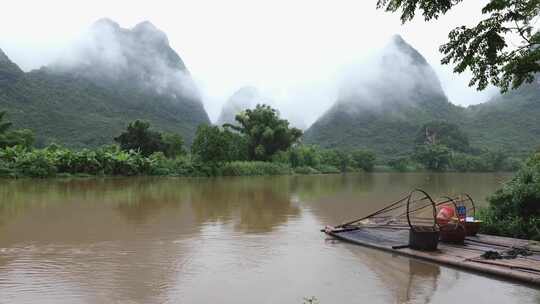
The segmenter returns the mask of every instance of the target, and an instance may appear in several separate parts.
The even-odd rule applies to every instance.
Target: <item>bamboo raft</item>
[[[439,225],[435,219],[437,207],[443,206],[449,202],[456,206],[470,204],[468,208],[474,212],[475,207],[471,197],[465,194],[457,198],[443,197],[441,201],[436,202],[424,191],[417,189],[403,198],[368,216],[333,227],[329,226],[322,230],[327,234],[340,240],[397,254],[453,267],[478,273],[540,286],[540,243],[527,240],[481,234],[467,235],[463,234],[458,242],[446,242],[439,240],[433,249],[427,250],[412,249],[410,235],[423,231],[427,228],[437,235],[441,235]],[[525,251],[527,254],[515,254],[510,258],[501,258],[500,254],[504,255],[508,252],[517,250]],[[498,258],[487,258],[485,253],[498,255]]]

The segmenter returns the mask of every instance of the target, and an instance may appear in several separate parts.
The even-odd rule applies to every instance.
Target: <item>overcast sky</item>
[[[216,119],[222,104],[237,89],[246,85],[253,85],[272,97],[283,110],[301,117],[309,124],[335,101],[335,80],[342,70],[381,48],[393,34],[399,34],[424,55],[436,71],[450,100],[456,104],[467,105],[486,101],[496,90],[478,92],[467,86],[469,74],[453,75],[451,66],[442,66],[439,62],[442,57],[437,48],[446,41],[448,32],[458,25],[476,23],[480,17],[480,10],[485,0],[465,1],[448,14],[436,21],[425,23],[421,17],[402,26],[398,15],[375,9],[376,0],[338,0],[328,1],[306,0],[274,0],[270,1],[248,0],[139,1],[101,0],[86,1],[78,0],[6,0],[0,6],[0,46],[8,56],[25,70],[37,68],[52,61],[93,22],[104,17],[113,19],[123,27],[130,28],[141,21],[148,20],[166,33],[172,46],[183,59],[203,93],[205,106],[212,120]]]

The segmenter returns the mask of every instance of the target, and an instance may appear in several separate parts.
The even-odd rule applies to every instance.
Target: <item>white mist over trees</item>
[[[200,95],[183,61],[170,46],[166,34],[147,21],[141,22],[131,29],[122,28],[115,22],[109,19],[100,19],[93,24],[63,55],[51,65],[51,69],[63,72],[68,72],[100,82],[128,82],[132,85],[140,86],[149,90],[153,90],[159,94],[167,94],[173,97],[177,95],[191,99],[200,100]]]
[[[337,101],[341,103],[347,103],[362,107],[379,106],[383,103],[414,103],[426,98],[447,99],[436,73],[421,54],[402,39],[399,35],[395,35],[383,49],[379,51],[366,61],[350,67],[344,74],[339,86],[339,96]]]
[[[158,131],[179,134],[190,144],[198,125],[210,123],[199,94],[181,58],[170,46],[166,35],[148,22],[143,22],[130,29],[122,28],[112,20],[102,19],[93,24],[74,46],[65,51],[63,56],[50,65],[25,73],[4,54],[0,54],[0,108],[6,111],[16,127],[35,130],[37,146],[42,146],[52,143],[58,143],[77,148],[98,146],[108,144],[133,120],[148,120]]]
[[[434,67],[450,100],[462,104],[473,104],[487,100],[485,93],[478,93],[466,86],[470,75],[453,75],[451,67],[439,65],[441,55],[436,48],[446,40],[447,33],[457,25],[475,22],[479,19],[478,13],[483,1],[468,1],[437,21],[427,25],[421,19],[402,26],[397,16],[376,9],[376,1],[344,1],[337,4],[333,2],[301,0],[295,1],[253,1],[233,0],[222,3],[209,0],[161,1],[96,0],[91,2],[62,0],[41,2],[32,0],[20,0],[4,2],[0,28],[0,47],[19,65],[26,71],[50,64],[56,56],[63,57],[61,50],[96,20],[105,16],[119,23],[121,27],[131,29],[145,19],[167,34],[171,47],[179,53],[194,78],[209,116],[215,123],[225,101],[241,87],[251,84],[273,99],[285,118],[293,112],[309,125],[334,103],[337,97],[336,81],[344,68],[379,50],[393,34],[398,33],[419,50]]]

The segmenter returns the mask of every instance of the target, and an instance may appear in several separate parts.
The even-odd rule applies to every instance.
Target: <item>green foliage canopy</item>
[[[233,129],[239,132],[245,136],[247,140],[247,146],[248,156],[250,160],[260,160],[264,161],[269,160],[277,152],[286,150],[298,141],[302,134],[302,130],[295,128],[291,128],[288,121],[280,118],[276,110],[267,105],[257,105],[255,109],[249,109],[237,115],[236,120],[240,126],[236,126],[229,124],[225,124],[224,127]]]
[[[0,111],[0,148],[6,147],[10,147],[18,145],[28,148],[32,146],[35,140],[35,136],[33,131],[26,129],[12,130],[14,131],[9,130],[13,123],[6,121],[5,117],[6,115],[6,111]]]
[[[163,134],[162,135],[163,141],[166,147],[164,153],[166,157],[172,158],[176,157],[180,155],[184,155],[186,151],[185,152],[184,145],[184,141],[182,137],[178,134],[174,133],[165,133]]]
[[[217,126],[200,125],[196,133],[196,136],[191,148],[192,153],[200,161],[214,165],[224,162],[227,162],[245,159],[245,143],[243,138],[238,134],[225,129],[222,129]]]
[[[474,27],[460,26],[452,30],[448,35],[449,41],[440,47],[440,51],[445,55],[441,61],[444,65],[450,63],[455,64],[454,72],[461,73],[468,69],[472,72],[473,76],[469,84],[480,90],[485,89],[489,83],[499,87],[503,93],[510,88],[517,88],[525,82],[533,82],[535,73],[540,72],[540,34],[536,31],[534,22],[540,13],[540,0],[490,0],[482,9],[482,13],[487,16]],[[464,0],[378,0],[377,7],[392,12],[401,11],[401,19],[403,23],[413,19],[417,10],[420,10],[426,22],[437,18]],[[509,41],[520,41],[517,46]]]
[[[352,159],[355,163],[355,166],[364,170],[368,172],[373,171],[376,159],[376,156],[374,152],[363,150],[355,150],[351,152],[351,155]]]
[[[452,155],[452,153],[450,149],[444,145],[432,144],[417,146],[415,150],[414,156],[415,160],[424,165],[429,170],[441,171],[449,167]]]
[[[131,150],[139,150],[143,156],[148,156],[154,152],[165,151],[167,147],[162,138],[162,135],[158,132],[150,130],[150,123],[145,121],[137,120],[128,124],[127,130],[114,139],[120,146],[122,150],[128,151]]]
[[[540,153],[536,153],[529,159],[525,165],[515,176],[493,195],[489,199],[490,204],[488,208],[483,210],[481,218],[484,222],[482,228],[484,233],[489,233],[527,239],[540,240]]]
[[[433,121],[423,125],[418,132],[415,141],[415,145],[430,144],[439,144],[444,145],[456,151],[467,152],[470,150],[469,139],[467,135],[455,124],[450,123],[443,121]]]

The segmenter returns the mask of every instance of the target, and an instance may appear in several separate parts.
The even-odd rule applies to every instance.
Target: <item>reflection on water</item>
[[[338,223],[377,209],[415,187],[422,187],[434,195],[470,192],[482,205],[484,197],[493,191],[509,175],[483,174],[380,174],[195,179],[173,178],[122,178],[59,180],[0,180],[0,303],[98,303],[111,302],[144,303],[182,302],[189,303],[301,303],[304,296],[315,296],[323,303],[455,303],[457,294],[480,302],[535,303],[540,294],[532,289],[328,239],[317,230],[324,225]]]

